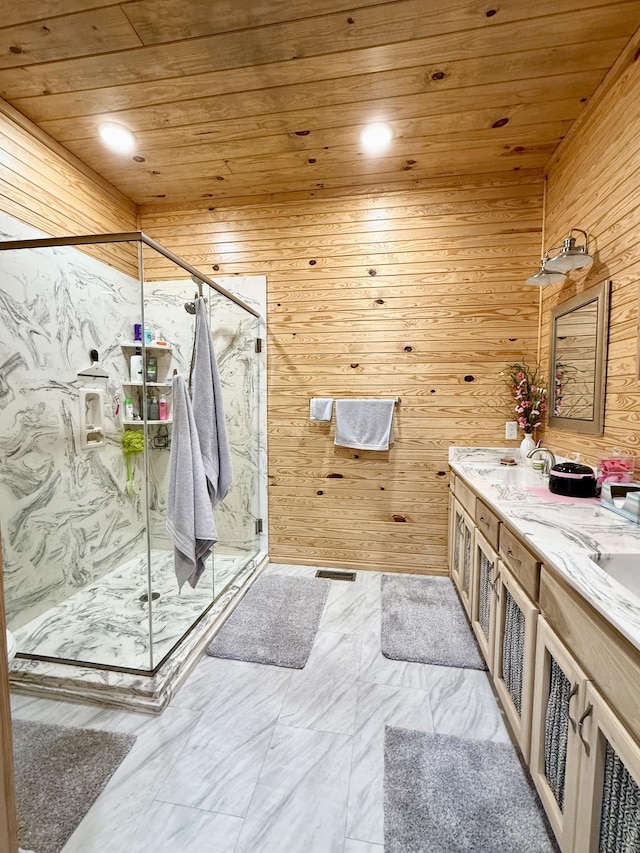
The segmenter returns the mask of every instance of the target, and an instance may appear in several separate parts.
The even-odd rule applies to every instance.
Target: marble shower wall
[[[120,343],[133,340],[133,324],[141,319],[139,281],[70,246],[35,250],[18,250],[0,253],[0,523],[3,541],[5,593],[9,628],[16,630],[138,555],[146,554],[144,466],[140,458],[136,466],[136,498],[131,498],[125,490],[126,474],[121,448],[122,428],[114,411],[115,398],[125,399],[121,383],[129,379],[128,363]],[[266,531],[265,356],[254,353],[255,337],[260,334],[259,322],[224,297],[211,294],[211,321],[224,391],[235,479],[225,503],[218,509],[219,553],[266,552],[266,535],[255,537],[254,520],[263,517]],[[158,330],[174,346],[168,378],[174,366],[188,375],[195,318],[184,310],[184,301],[193,298],[194,284],[188,279],[181,282],[145,285],[146,325]],[[149,452],[151,548],[171,548],[165,529],[169,451],[154,449]],[[87,450],[80,446],[79,392],[82,387],[103,390],[106,446]],[[266,279],[261,276],[219,282],[264,313],[266,306]],[[42,238],[42,233],[0,214],[0,240]],[[78,370],[88,367],[91,348],[97,349],[109,379],[78,378]],[[150,440],[158,432],[149,426]]]
[[[266,432],[263,421],[266,391],[264,363],[265,354],[255,353],[255,338],[264,334],[261,322],[222,295],[205,287],[205,295],[209,300],[209,316],[222,385],[234,476],[227,498],[215,511],[219,540],[216,551],[226,553],[251,553],[266,549],[265,541],[255,533],[255,519],[263,518],[266,531]],[[145,284],[145,324],[161,333],[174,348],[169,376],[175,366],[188,380],[195,318],[184,310],[184,303],[193,298],[194,286],[189,279]],[[161,450],[151,450],[149,491],[151,514],[150,524],[152,548],[171,548],[165,529],[169,453]],[[215,279],[224,287],[239,296],[263,315],[266,305],[266,280],[263,275],[243,278]],[[148,427],[152,437],[154,427]]]
[[[125,491],[125,470],[121,447],[121,429],[114,414],[114,398],[127,374],[120,342],[131,338],[133,324],[140,315],[139,282],[71,247],[8,251],[0,254],[0,521],[3,542],[5,594],[9,627],[15,630],[145,549],[144,490],[139,468],[137,498],[131,498]],[[103,389],[106,446],[87,450],[81,449],[79,429],[79,388]],[[0,239],[38,238],[42,235],[8,217],[0,216]],[[77,372],[89,366],[89,349],[96,348],[109,379],[80,378]]]

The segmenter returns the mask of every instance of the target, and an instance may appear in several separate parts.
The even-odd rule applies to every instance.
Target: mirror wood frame
[[[594,435],[602,435],[604,431],[606,376],[608,341],[609,309],[611,281],[605,280],[570,299],[554,307],[551,312],[550,333],[550,359],[549,380],[548,425],[556,429]],[[556,342],[557,338],[556,331],[558,320],[595,301],[597,306],[594,384],[593,417],[589,419],[566,417],[553,414],[555,407]]]

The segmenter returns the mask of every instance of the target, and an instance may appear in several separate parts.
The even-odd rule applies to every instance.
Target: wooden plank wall
[[[587,462],[595,465],[600,454],[618,448],[637,457],[636,478],[640,473],[640,385],[638,379],[638,308],[640,273],[640,65],[636,38],[595,97],[593,106],[559,149],[550,166],[548,178],[545,246],[557,245],[574,225],[589,231],[596,250],[595,263],[586,270],[571,273],[567,283],[544,289],[543,352],[548,364],[550,310],[556,304],[607,278],[613,281],[611,305],[604,436],[589,436],[548,428],[544,440],[554,450],[564,454],[579,450]]]
[[[54,141],[5,102],[0,99],[0,211],[51,236],[130,231],[137,230],[137,206]],[[86,251],[94,256],[132,275],[137,276],[137,260],[133,247],[105,246]]]
[[[448,450],[449,444],[504,444],[505,391],[498,374],[509,361],[536,353],[539,290],[521,284],[540,258],[542,178],[516,173],[431,181],[428,187],[382,194],[286,201],[265,198],[264,203],[218,209],[141,207],[142,229],[209,274],[266,274],[268,278],[268,354],[269,526],[271,559],[277,561],[387,570],[446,572]],[[389,397],[401,397],[396,420],[396,442],[389,452],[352,451],[333,445],[333,427],[308,422],[310,396],[356,396]],[[157,264],[153,274],[162,278],[162,266]]]

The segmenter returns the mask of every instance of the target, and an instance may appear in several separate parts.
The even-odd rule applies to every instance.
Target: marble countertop
[[[548,491],[548,480],[521,462],[515,467],[501,465],[498,460],[507,454],[518,460],[518,451],[511,448],[485,448],[451,447],[449,451],[449,463],[453,471],[470,485],[530,546],[544,563],[551,566],[636,647],[640,650],[640,526],[602,507],[598,499],[573,499],[555,495]],[[621,562],[626,573],[625,586],[597,565],[594,559],[606,564],[608,555]]]

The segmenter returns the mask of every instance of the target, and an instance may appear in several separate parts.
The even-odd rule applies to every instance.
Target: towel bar
[[[396,406],[400,405],[401,401],[401,398],[399,397],[395,397],[394,400],[394,402]],[[349,398],[333,398],[334,400],[341,399],[351,399]]]

